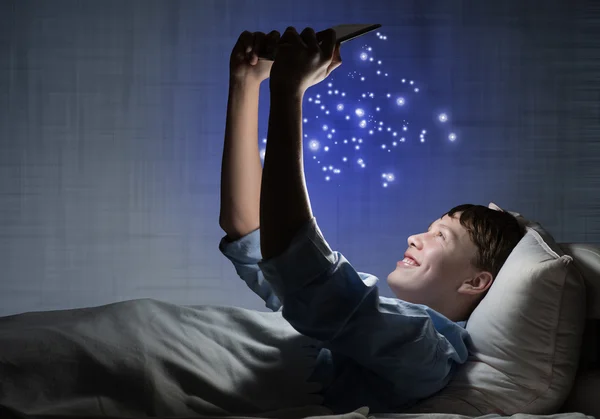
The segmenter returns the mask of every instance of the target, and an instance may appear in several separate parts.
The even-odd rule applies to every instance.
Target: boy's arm
[[[258,108],[260,83],[249,81],[231,79],[230,83],[227,110],[227,115],[221,174],[221,204],[219,220],[219,224],[231,240],[236,240],[259,228],[259,209],[262,169],[259,152],[258,139]]]
[[[270,86],[270,95],[271,99],[266,151],[260,199],[261,251],[264,259],[267,260],[280,254],[287,248],[300,228],[313,217],[304,175],[302,145],[302,103],[304,94],[307,88],[321,81],[342,62],[339,56],[339,48],[336,44],[335,31],[329,30],[320,33],[320,45],[313,29],[307,27],[300,36],[294,28],[289,27],[281,37],[278,52],[271,71]]]
[[[312,218],[312,212],[304,176],[302,149],[302,130],[301,126],[302,106],[302,93],[291,90],[278,90],[271,87],[271,104],[265,161],[262,182],[262,191],[260,199],[261,244],[261,252],[265,261],[282,253],[289,245],[293,237],[303,224]]]
[[[262,169],[258,145],[258,110],[260,85],[269,75],[273,63],[258,59],[257,51],[263,48],[268,49],[276,45],[279,39],[279,32],[273,31],[267,35],[261,32],[252,33],[245,31],[240,36],[232,51],[230,61],[230,77],[226,124],[221,175],[221,203],[219,224],[231,240],[236,240],[259,228],[259,212]]]
[[[267,307],[275,312],[281,308],[281,304],[260,270],[257,264],[261,259],[260,248],[259,211],[262,170],[258,141],[258,110],[260,85],[269,75],[272,63],[265,61],[259,61],[254,51],[259,45],[263,48],[276,43],[280,36],[275,30],[268,35],[259,32],[251,33],[247,31],[241,34],[231,54],[229,91],[221,175],[221,203],[219,224],[227,235],[219,242],[219,249],[233,264],[237,273],[246,283],[251,290],[264,300]]]

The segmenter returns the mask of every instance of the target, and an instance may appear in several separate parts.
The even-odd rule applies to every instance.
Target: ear
[[[491,273],[486,271],[477,272],[474,276],[464,281],[458,291],[460,293],[472,295],[480,294],[486,292],[491,286],[493,282],[493,277]]]

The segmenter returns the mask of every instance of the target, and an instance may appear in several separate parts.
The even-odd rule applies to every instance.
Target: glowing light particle
[[[389,153],[412,152],[412,148],[404,148],[418,141],[417,145],[426,142],[429,130],[433,135],[432,145],[438,142],[439,134],[451,141],[457,141],[457,134],[450,129],[445,132],[438,132],[442,125],[415,127],[408,129],[416,121],[412,119],[415,113],[426,117],[428,109],[411,108],[421,106],[416,100],[422,81],[398,77],[390,77],[388,86],[404,84],[398,92],[378,90],[376,95],[373,88],[357,85],[357,81],[367,82],[367,78],[374,73],[378,76],[389,76],[381,59],[374,59],[374,49],[364,43],[352,58],[358,64],[356,69],[351,69],[340,77],[335,76],[317,88],[320,94],[313,94],[308,99],[311,104],[309,108],[312,113],[303,119],[303,136],[317,166],[316,171],[323,171],[323,178],[328,181],[343,180],[342,175],[337,180],[333,175],[341,175],[341,170],[335,167],[334,160],[339,164],[358,164],[362,169],[366,167],[365,160],[356,158],[364,151],[369,151],[378,148]],[[450,123],[450,109],[444,109],[432,114],[435,123]],[[398,187],[394,182],[393,174],[379,172],[383,188]],[[342,92],[345,77],[347,86],[354,85],[353,91]],[[371,170],[384,161],[373,161]],[[377,33],[380,40],[388,39],[383,34]],[[362,138],[351,136],[358,133]],[[398,117],[397,111],[402,111],[402,115]],[[347,152],[356,154],[343,156]],[[380,138],[385,133],[390,136]],[[261,159],[265,152],[261,149]],[[332,97],[341,94],[342,98]],[[387,100],[382,101],[384,94]]]

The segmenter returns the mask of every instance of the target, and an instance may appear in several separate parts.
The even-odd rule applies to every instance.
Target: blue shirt
[[[282,312],[283,317],[300,333],[323,343],[316,364],[313,379],[323,384],[324,405],[337,413],[347,412],[368,405],[372,413],[399,412],[432,395],[447,385],[457,366],[464,363],[468,357],[467,343],[469,336],[464,327],[428,307],[393,298],[380,297],[376,285],[378,279],[373,275],[357,272],[341,253],[333,251],[325,240],[314,217],[297,232],[289,247],[280,256],[263,261],[260,252],[260,231],[256,230],[234,242],[228,242],[224,237],[219,247],[223,254],[232,261],[238,274],[254,292],[262,298],[270,310]]]

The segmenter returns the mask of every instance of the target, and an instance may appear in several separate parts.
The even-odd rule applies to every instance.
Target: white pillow
[[[557,412],[569,394],[577,371],[581,342],[585,321],[585,287],[583,279],[572,263],[572,258],[564,254],[550,235],[537,224],[530,223],[519,215],[519,221],[526,225],[526,234],[509,256],[486,296],[471,315],[466,327],[470,334],[470,355],[467,363],[458,369],[453,379],[445,389],[415,406],[410,412],[437,413],[451,413],[475,416],[496,413],[509,416],[517,413],[552,414]]]

